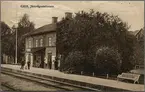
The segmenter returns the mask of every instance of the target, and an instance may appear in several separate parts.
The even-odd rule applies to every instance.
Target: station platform
[[[63,79],[67,80],[72,83],[71,81],[73,81],[82,84],[80,83],[85,83],[90,85],[99,86],[104,88],[108,88],[108,91],[110,91],[109,88],[120,89],[128,91],[144,91],[144,85],[142,84],[137,84],[127,83],[115,80],[104,79],[95,77],[92,77],[80,75],[70,74],[66,74],[57,70],[53,70],[47,69],[37,68],[31,67],[31,69],[29,70],[20,70],[20,67],[22,66],[18,65],[13,65],[5,64],[1,64],[1,68],[8,68],[10,69],[23,71],[35,74],[38,74],[47,76],[56,77],[54,78],[65,80]]]

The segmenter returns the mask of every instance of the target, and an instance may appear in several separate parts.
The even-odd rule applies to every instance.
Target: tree
[[[67,55],[68,56],[64,58],[66,59],[61,62],[64,64],[61,64],[60,70],[66,72],[72,73],[81,74],[82,71],[84,75],[85,74],[90,75],[91,73],[91,76],[93,72],[91,71],[94,71],[92,67],[94,67],[92,63],[94,63],[86,60],[89,60],[85,58],[87,58],[83,52],[79,51],[72,51]]]
[[[113,48],[104,47],[100,47],[96,52],[96,55],[94,63],[96,69],[96,73],[103,74],[117,74],[120,72],[121,62],[122,64],[121,56],[118,52],[118,51],[113,49]]]
[[[15,57],[15,52],[16,36],[16,29],[14,29],[14,25],[11,30],[10,27],[6,24],[3,22],[1,22],[1,30],[2,36],[1,34],[2,40],[2,53],[3,53],[10,56]],[[20,58],[24,56],[25,44],[25,39],[23,35],[29,32],[34,30],[34,23],[29,20],[29,16],[26,14],[25,13],[18,23],[17,33],[18,37],[17,39],[18,41],[18,45],[17,50],[18,48],[17,52],[18,50],[18,62],[22,59]]]
[[[1,55],[3,55],[4,54],[14,58],[15,54],[14,55],[15,51],[15,46],[14,48],[15,45],[14,34],[10,28],[5,22],[1,22]]]
[[[86,12],[82,11],[77,13],[75,17],[71,19],[67,19],[65,18],[57,24],[58,28],[57,35],[57,53],[61,54],[65,57],[67,57],[68,53],[73,52],[71,51],[77,50],[82,52],[86,55],[85,56],[89,57],[90,62],[94,61],[95,60],[90,60],[90,58],[92,59],[95,55],[97,50],[102,46],[107,46],[105,47],[113,48],[119,51],[117,52],[121,54],[122,61],[122,65],[121,68],[122,72],[123,72],[127,71],[133,67],[131,63],[131,56],[133,55],[133,51],[134,43],[135,36],[129,34],[128,30],[129,28],[128,24],[122,21],[118,16],[110,15],[107,13],[102,13],[91,10],[90,12]],[[127,66],[127,67],[125,66],[126,64]],[[88,59],[87,57],[86,60]]]
[[[134,65],[143,65],[144,63],[144,29],[140,29],[140,35],[139,33],[140,37],[139,36],[137,40],[136,38],[136,42],[135,45],[133,58],[134,58],[136,62],[135,61]]]
[[[78,51],[73,51],[75,52],[70,52],[66,58],[65,59],[63,63],[63,65],[66,67],[62,70],[64,71],[67,71],[75,73],[80,73],[83,69],[84,57],[82,52]],[[63,67],[63,66],[62,65],[62,67]]]
[[[1,36],[2,38],[11,33],[11,29],[10,28],[5,22],[1,21]]]
[[[24,55],[25,45],[25,39],[23,35],[29,32],[34,30],[34,23],[29,20],[29,15],[28,14],[24,14],[23,16],[18,23],[17,34],[18,32],[18,63]]]
[[[11,33],[11,29],[10,28],[5,22],[1,22],[1,40],[2,50],[2,54],[11,55],[9,56],[13,55],[13,54],[14,48],[13,50],[14,44],[13,37],[13,33]]]

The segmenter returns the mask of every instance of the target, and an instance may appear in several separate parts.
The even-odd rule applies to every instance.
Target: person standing
[[[55,70],[58,70],[58,59],[55,58],[54,64],[55,66]]]
[[[28,70],[30,70],[30,61],[27,62]]]
[[[47,61],[45,57],[44,62],[44,68],[48,67],[47,66]]]
[[[52,61],[49,61],[49,69],[51,69],[52,65]]]
[[[24,59],[22,59],[21,64],[21,68],[19,69],[24,69],[25,62]]]

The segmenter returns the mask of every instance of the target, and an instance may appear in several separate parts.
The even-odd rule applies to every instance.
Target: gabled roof
[[[49,24],[45,25],[37,29],[35,29],[35,30],[28,33],[23,36],[29,36],[41,34],[52,32],[55,32],[56,30],[56,24]]]
[[[144,35],[144,27],[139,30],[134,31],[134,33],[135,35],[140,34]]]
[[[137,30],[133,31],[129,31],[130,33],[131,34],[136,36],[140,31],[143,31],[141,30]]]
[[[140,29],[136,35],[139,34],[144,35],[144,29]]]
[[[137,30],[132,33],[135,35],[141,30]]]

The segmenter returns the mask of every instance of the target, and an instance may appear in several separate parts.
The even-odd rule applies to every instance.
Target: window
[[[56,46],[56,41],[54,41],[54,46]]]
[[[43,39],[40,39],[40,45],[42,48],[43,44]]]
[[[48,46],[52,46],[52,38],[49,37],[48,40]]]
[[[29,40],[28,47],[31,48],[31,40]]]
[[[36,40],[36,47],[38,47],[38,40]]]

